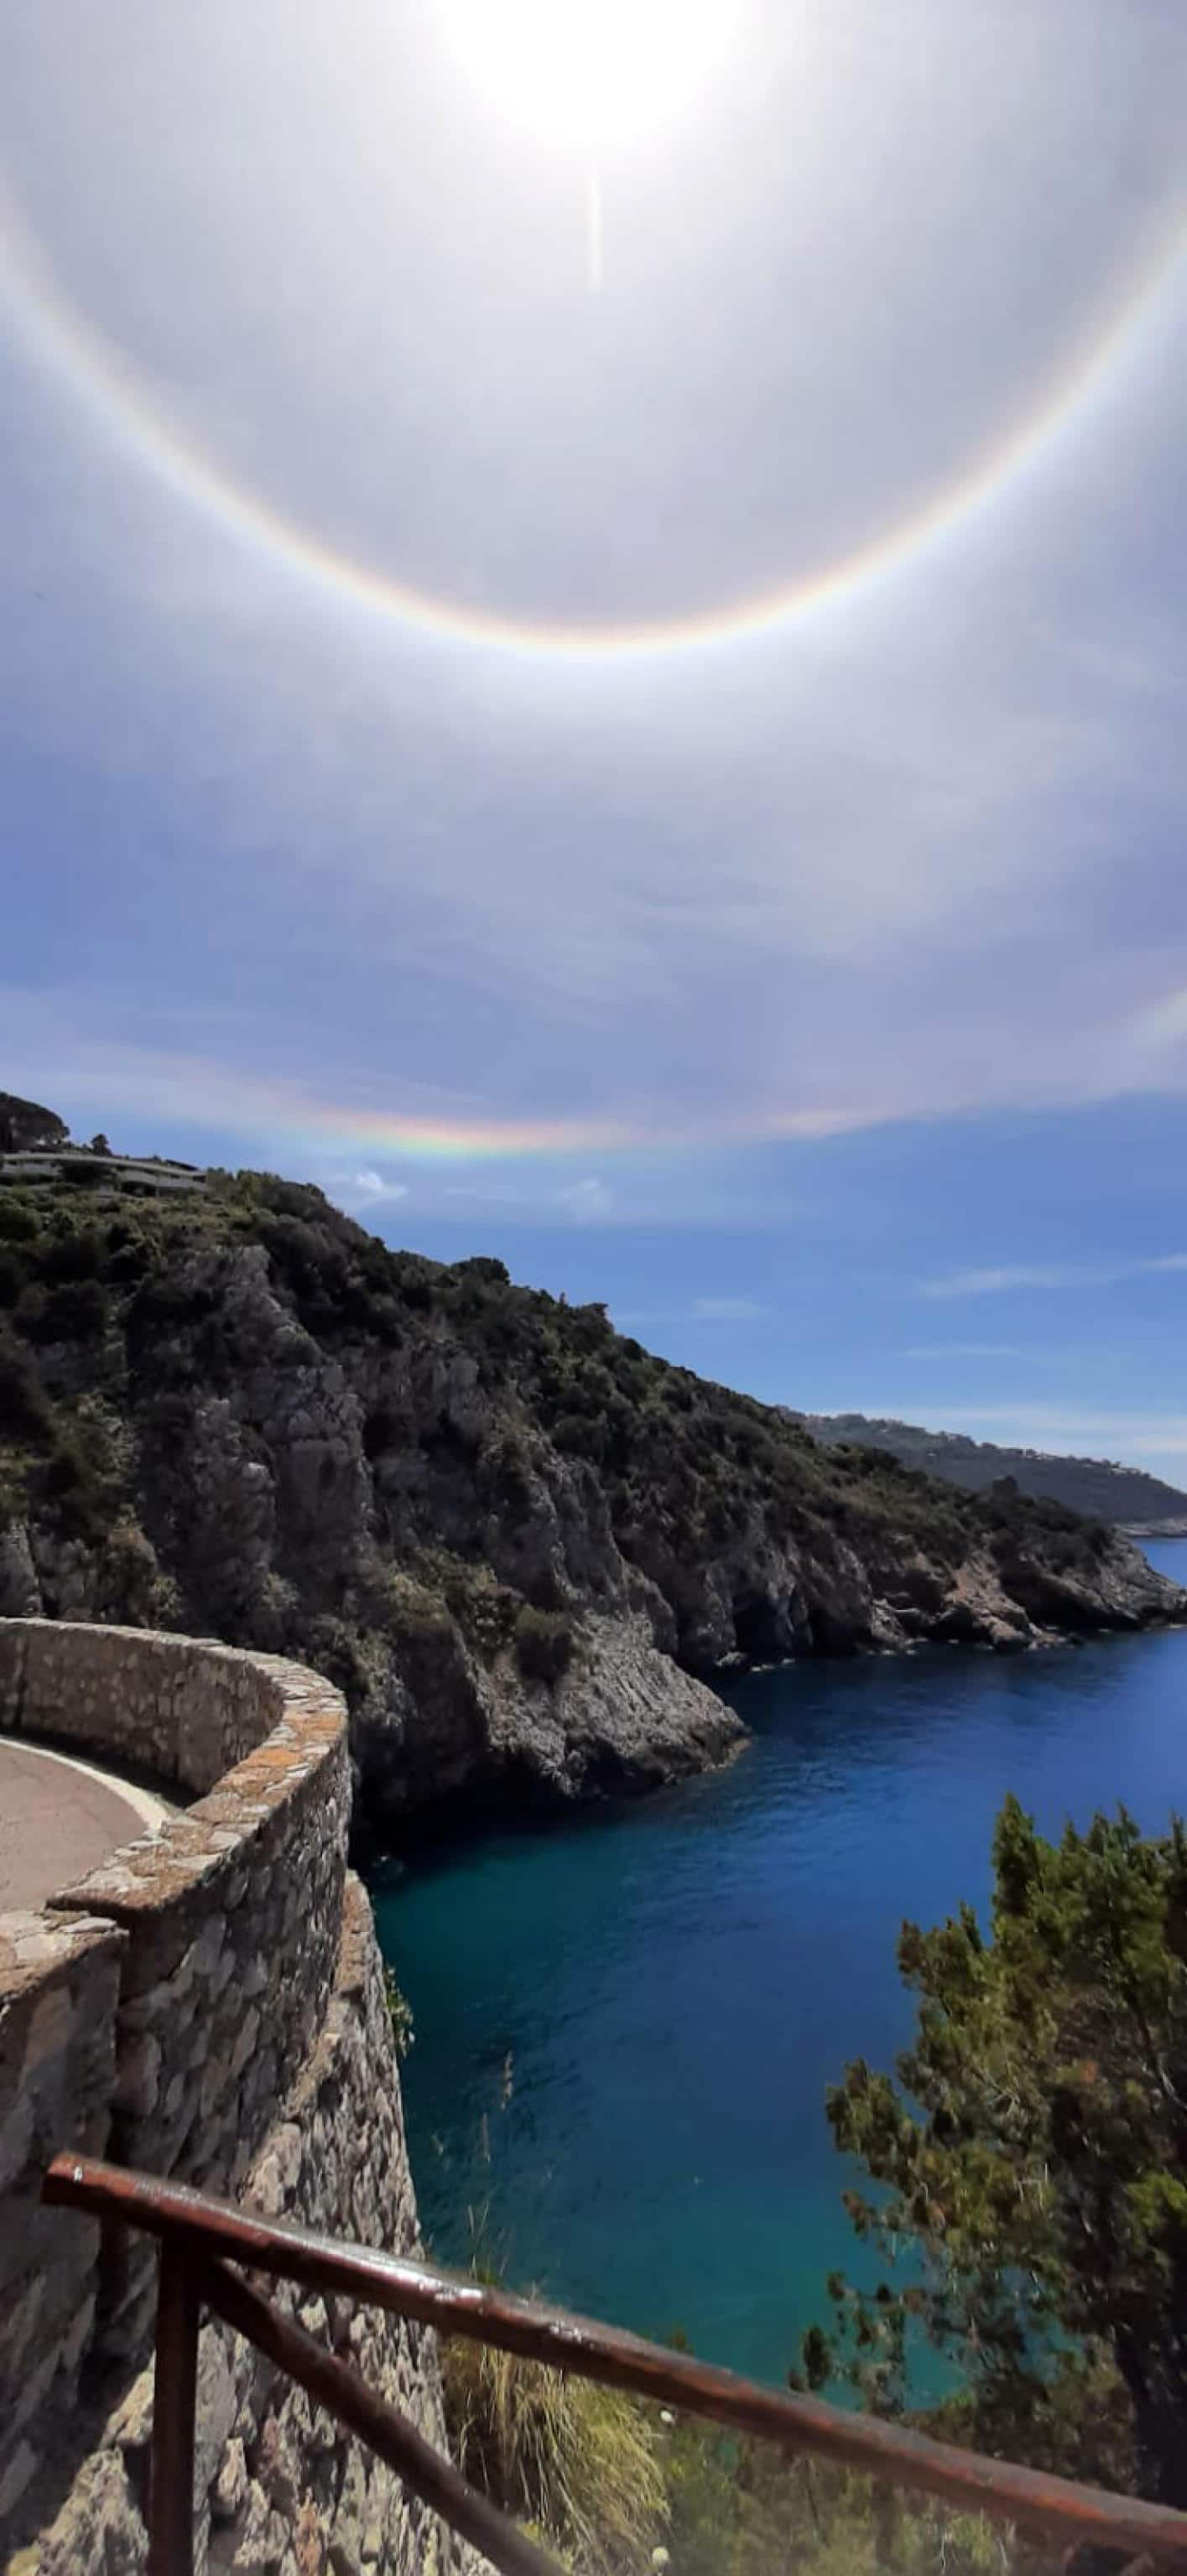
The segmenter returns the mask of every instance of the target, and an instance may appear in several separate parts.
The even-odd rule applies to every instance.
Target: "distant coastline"
[[[889,1418],[850,1413],[828,1415],[796,1412],[791,1416],[825,1447],[867,1448],[891,1454],[903,1464],[973,1492],[985,1492],[997,1484],[1012,1483],[1021,1494],[1056,1501],[1091,1518],[1105,1521],[1133,1538],[1187,1536],[1187,1493],[1143,1470],[1108,1460],[1005,1446]]]

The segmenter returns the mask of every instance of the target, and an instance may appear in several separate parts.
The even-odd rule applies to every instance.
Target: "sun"
[[[729,35],[735,0],[443,0],[451,39],[467,70],[508,114],[545,140],[590,151],[631,141],[677,114],[707,79]]]

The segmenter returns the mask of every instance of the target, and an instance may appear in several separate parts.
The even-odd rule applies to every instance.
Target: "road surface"
[[[27,1908],[36,1909],[119,1847],[159,1825],[170,1811],[160,1800],[69,1756],[9,1740],[0,1740],[0,1911]]]

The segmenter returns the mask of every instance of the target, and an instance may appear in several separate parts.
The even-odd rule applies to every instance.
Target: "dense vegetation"
[[[804,2367],[818,2385],[841,2365],[879,2411],[904,2411],[908,2361],[924,2337],[943,2355],[961,2391],[940,2412],[940,2427],[979,2448],[1187,2507],[1187,1838],[1177,1822],[1166,1840],[1144,1840],[1126,1813],[1049,1844],[1011,1797],[997,1822],[992,1926],[987,1938],[971,1909],[926,1934],[907,1923],[900,1939],[901,1972],[920,1997],[917,2035],[894,2080],[855,2062],[828,2100],[837,2146],[864,2164],[877,2192],[845,2195],[858,2230],[897,2262],[903,2285],[884,2279],[871,2299],[833,2281],[836,2332],[806,2338]]]
[[[917,1639],[1021,1649],[1042,1634],[1085,1633],[1174,1615],[1178,1596],[1105,1527],[1004,1486],[967,1495],[868,1447],[821,1448],[796,1421],[657,1358],[613,1329],[605,1311],[514,1285],[498,1260],[441,1264],[387,1247],[310,1189],[257,1173],[192,1175],[118,1160],[91,1147],[31,1184],[0,1169],[0,1610],[179,1627],[314,1663],[348,1696],[364,1830],[383,1836],[413,1810],[499,1800],[516,1812],[656,1785],[729,1750],[737,1722],[696,1680],[736,1662],[901,1647]]]
[[[478,2343],[455,2337],[440,2347],[445,2406],[452,2454],[471,2482],[531,2531],[576,2576],[645,2576],[670,2565],[674,2576],[876,2576],[999,2576],[1014,2563],[1031,2576],[1055,2576],[1036,2556],[1005,2549],[1002,2532],[984,2519],[876,2484],[870,2478],[732,2434],[712,2423]],[[471,2272],[484,2283],[500,2282],[501,2267],[485,2204],[471,2209]],[[687,2340],[678,2329],[670,2338],[673,2349],[687,2353]]]
[[[450,2448],[469,2479],[530,2530],[574,2576],[644,2576],[667,2567],[680,2576],[890,2576],[1000,2576],[1013,2563],[1038,2576],[1042,2561],[1006,2550],[1001,2534],[980,2517],[903,2498],[865,2478],[778,2453],[767,2443],[738,2439],[706,2423],[458,2338],[441,2347]]]
[[[48,1516],[67,1534],[87,1535],[111,1517],[126,1463],[113,1419],[146,1375],[182,1399],[196,1366],[214,1389],[227,1382],[230,1332],[208,1285],[194,1278],[191,1256],[215,1244],[263,1246],[274,1282],[300,1323],[332,1354],[366,1339],[392,1352],[429,1336],[461,1341],[477,1361],[480,1388],[502,1408],[506,1421],[543,1430],[556,1452],[594,1465],[603,1484],[617,1541],[629,1559],[647,1562],[657,1534],[673,1530],[688,1557],[729,1547],[757,1513],[775,1537],[814,1540],[823,1529],[876,1551],[918,1545],[943,1564],[955,1565],[977,1544],[1008,1570],[1021,1542],[1035,1541],[1053,1566],[1091,1568],[1105,1533],[1055,1504],[1028,1504],[1006,1490],[980,1497],[946,1489],[874,1446],[821,1447],[794,1420],[655,1357],[614,1330],[602,1305],[577,1306],[512,1284],[501,1262],[476,1257],[449,1267],[387,1247],[333,1208],[317,1190],[260,1175],[211,1175],[206,1199],[164,1202],[113,1184],[104,1191],[0,1189],[0,1500]],[[560,1640],[532,1622],[516,1631],[524,1665],[535,1670],[564,1659]],[[369,1455],[399,1443],[409,1426],[377,1407],[365,1427]],[[761,1614],[747,1637],[742,1603],[740,1645],[762,1654]],[[510,1502],[518,1465],[512,1440],[501,1461]]]
[[[1050,1499],[1079,1512],[1136,1529],[1180,1521],[1187,1527],[1187,1493],[1145,1472],[1104,1460],[1051,1454],[972,1440],[965,1435],[934,1431],[893,1419],[841,1415],[794,1415],[823,1445],[855,1444],[884,1450],[906,1464],[970,1491],[984,1491],[1004,1479],[1012,1479],[1024,1494]]]

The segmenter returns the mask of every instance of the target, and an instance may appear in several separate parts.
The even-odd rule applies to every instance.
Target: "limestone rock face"
[[[61,1243],[16,1245],[31,1282],[0,1342],[45,1462],[22,1455],[20,1505],[0,1503],[0,1610],[176,1627],[309,1660],[347,1693],[362,1823],[381,1834],[392,1820],[435,1801],[545,1805],[646,1786],[727,1754],[739,1730],[710,1687],[723,1669],[807,1654],[900,1650],[933,1640],[1011,1651],[1108,1626],[1131,1628],[1187,1613],[1187,1603],[1122,1537],[1045,1502],[952,1490],[868,1450],[820,1449],[796,1421],[672,1368],[615,1334],[604,1313],[515,1288],[493,1261],[444,1267],[384,1248],[312,1192],[246,1175],[210,1185],[204,1206],[139,1206],[124,1220],[77,1216],[87,1233],[84,1290],[60,1288]]]

